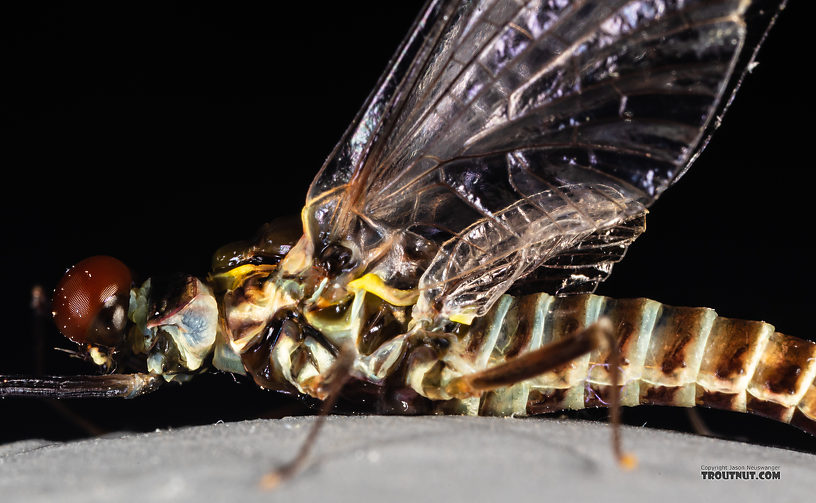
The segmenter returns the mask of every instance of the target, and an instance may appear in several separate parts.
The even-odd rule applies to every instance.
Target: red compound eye
[[[60,281],[55,289],[52,303],[54,320],[58,328],[66,337],[79,344],[89,343],[115,347],[122,340],[127,319],[127,309],[132,278],[130,271],[121,261],[109,256],[95,256],[83,260],[69,269]]]

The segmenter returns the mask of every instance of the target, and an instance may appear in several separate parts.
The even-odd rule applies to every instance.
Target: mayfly
[[[710,309],[672,308],[647,300],[613,300],[590,294],[644,228],[646,208],[685,171],[702,148],[759,46],[749,41],[749,32],[763,33],[776,11],[744,2],[431,2],[425,7],[375,90],[311,185],[299,225],[278,219],[262,229],[254,241],[220,250],[206,280],[184,275],[151,279],[133,286],[128,269],[110,258],[90,258],[68,272],[55,293],[55,317],[61,330],[107,372],[104,376],[60,378],[3,378],[0,395],[137,396],[167,381],[184,381],[208,368],[248,374],[264,388],[328,399],[338,357],[349,357],[350,380],[341,393],[386,413],[530,414],[618,402],[709,406],[760,413],[814,431],[813,344],[775,333],[769,324],[720,319]],[[622,364],[613,365],[596,322],[607,319],[619,341]],[[613,386],[618,370],[622,387]]]

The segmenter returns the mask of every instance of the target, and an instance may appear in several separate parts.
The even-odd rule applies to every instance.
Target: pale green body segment
[[[766,323],[722,318],[711,309],[666,306],[648,299],[613,299],[592,294],[555,298],[545,293],[516,298],[505,294],[482,322],[473,325],[465,337],[471,351],[444,357],[446,363],[468,358],[478,370],[507,361],[517,354],[536,349],[574,334],[603,317],[607,317],[615,328],[622,359],[622,405],[656,404],[689,407],[700,405],[761,414],[790,423],[795,416],[801,421],[813,421],[816,369],[816,344],[777,333]],[[530,380],[468,400],[445,402],[443,409],[481,415],[521,415],[607,405],[612,382],[608,350],[596,350]],[[419,381],[428,384],[445,384],[430,372]],[[427,386],[420,389],[427,394],[431,391]]]

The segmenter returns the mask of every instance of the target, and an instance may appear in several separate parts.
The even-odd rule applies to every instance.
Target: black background
[[[37,350],[29,305],[31,287],[38,283],[50,291],[66,268],[86,256],[109,253],[144,275],[179,271],[206,274],[211,253],[222,244],[249,237],[260,224],[278,215],[298,213],[310,181],[366,97],[420,7],[420,2],[367,1],[302,7],[213,5],[201,2],[121,3],[3,6],[3,116],[2,279],[0,374],[34,372],[41,364],[48,373],[87,373],[93,369],[50,348],[71,346],[48,324],[43,349]],[[689,173],[652,207],[648,229],[598,293],[623,297],[645,296],[673,305],[709,305],[725,316],[766,320],[783,332],[814,340],[811,296],[814,173],[807,157],[809,128],[801,123],[813,110],[800,69],[811,48],[801,46],[805,2],[796,2],[784,12],[718,133]],[[133,401],[78,400],[54,406],[40,400],[0,400],[0,441],[25,438],[71,438],[87,435],[79,423],[86,420],[100,430],[141,430],[301,412],[298,404],[224,375],[213,375]],[[720,434],[816,451],[814,439],[789,427],[749,416],[712,411],[703,417]],[[630,423],[685,428],[689,422],[681,409],[640,408],[625,411]]]

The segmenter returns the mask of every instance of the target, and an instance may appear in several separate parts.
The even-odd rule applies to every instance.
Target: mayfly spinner
[[[338,398],[381,413],[406,414],[425,413],[523,415],[589,407],[648,404],[702,406],[756,413],[816,433],[816,344],[778,333],[767,323],[722,318],[708,308],[670,307],[648,299],[617,300],[591,294],[645,227],[646,209],[683,174],[700,152],[753,61],[753,57],[781,5],[762,6],[748,0],[700,1],[429,1],[368,100],[311,184],[299,221],[278,219],[263,227],[252,241],[226,246],[217,252],[207,278],[184,275],[151,278],[134,285],[129,268],[111,257],[91,257],[70,269],[54,291],[54,318],[60,330],[105,371],[104,375],[42,378],[1,376],[0,395],[136,397],[170,381],[183,382],[210,368],[248,375],[263,388],[308,396],[331,403]]]

